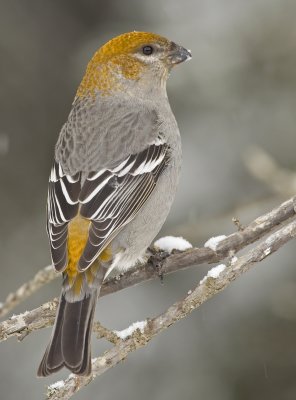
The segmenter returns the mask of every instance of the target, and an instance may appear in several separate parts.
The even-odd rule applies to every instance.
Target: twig
[[[46,284],[50,282],[59,275],[54,270],[51,265],[50,265],[37,272],[33,279],[26,283],[22,285],[14,292],[9,294],[4,302],[5,303],[0,303],[0,318],[6,315],[18,305]]]
[[[274,191],[282,196],[288,196],[293,195],[296,191],[296,172],[288,169],[284,168],[277,163],[275,159],[262,148],[253,146],[247,150],[244,158],[245,164],[249,171],[255,178],[264,183]]]
[[[116,345],[119,341],[120,340],[116,334],[112,331],[108,329],[103,326],[97,321],[98,322],[94,322],[93,327],[93,331],[96,335],[98,339],[104,338],[110,342],[111,343]]]
[[[23,340],[30,332],[49,326],[53,325],[56,311],[58,303],[58,298],[46,303],[41,306],[28,312],[28,311],[18,315],[14,316],[0,324],[0,341],[3,341],[14,336],[17,336],[18,340]]]
[[[269,236],[261,243],[233,262],[214,278],[208,277],[200,282],[193,290],[188,292],[187,296],[182,300],[172,305],[167,311],[155,318],[149,320],[144,332],[137,331],[129,338],[120,342],[100,357],[93,359],[92,364],[92,374],[87,377],[79,377],[72,374],[64,381],[60,381],[58,385],[52,385],[48,387],[47,398],[49,400],[71,399],[72,395],[91,382],[97,377],[116,365],[124,359],[132,352],[142,347],[146,346],[151,339],[181,319],[189,315],[193,311],[216,294],[223,290],[241,275],[250,269],[254,263],[258,263],[277,250],[290,240],[296,236],[296,218],[294,217],[292,221]]]
[[[243,229],[228,236],[217,244],[215,251],[209,248],[196,248],[180,253],[172,254],[165,258],[161,261],[159,271],[155,270],[149,262],[118,277],[108,279],[102,287],[100,296],[104,296],[135,285],[155,278],[159,276],[159,272],[163,275],[171,273],[202,263],[214,263],[223,260],[252,243],[262,238],[277,226],[287,221],[295,215],[296,196],[285,202],[270,212],[256,219]],[[55,299],[33,310],[24,313],[9,319],[0,323],[0,342],[12,337],[17,336],[20,341],[31,332],[52,325],[53,323],[58,301]]]

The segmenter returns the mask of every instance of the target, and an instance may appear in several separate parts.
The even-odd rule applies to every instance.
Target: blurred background
[[[285,0],[152,0],[148,1],[126,0],[67,0],[61,1],[11,0],[0,4],[0,178],[1,182],[0,209],[0,300],[51,262],[45,229],[45,207],[48,175],[59,130],[67,118],[76,89],[93,52],[107,40],[120,33],[133,30],[155,31],[192,50],[193,60],[174,70],[168,84],[169,97],[182,134],[184,162],[181,183],[171,214],[160,235],[181,235],[199,247],[211,236],[230,233],[236,230],[230,218],[238,216],[243,224],[270,209],[296,192],[296,111],[296,2]],[[109,400],[120,399],[195,400],[294,400],[296,396],[296,252],[294,241],[260,264],[194,313],[156,338],[144,349],[133,354],[123,363],[102,376],[78,394],[75,398]],[[101,299],[97,308],[97,318],[110,329],[122,329],[137,320],[156,315],[180,298],[204,276],[210,266],[200,266],[165,278],[163,287],[157,280]],[[0,344],[0,398],[6,400],[43,398],[46,385],[67,376],[66,370],[48,379],[36,379],[36,370],[50,335],[49,328],[29,335],[21,344],[13,339]],[[56,280],[16,309],[15,314],[34,307],[60,293],[60,283]],[[109,345],[93,339],[93,355],[99,354]]]

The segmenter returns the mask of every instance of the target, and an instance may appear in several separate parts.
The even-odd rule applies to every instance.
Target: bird
[[[62,127],[55,147],[54,158],[49,178],[47,204],[47,230],[53,267],[63,276],[61,296],[51,337],[37,372],[38,376],[48,376],[64,367],[75,374],[85,376],[91,374],[91,350],[90,341],[95,308],[101,285],[111,271],[124,272],[145,258],[146,250],[160,230],[167,217],[177,189],[182,161],[181,141],[178,126],[169,103],[166,88],[167,79],[173,67],[191,58],[191,51],[156,33],[134,31],[114,37],[96,51],[87,66],[85,74],[77,90],[67,121]]]

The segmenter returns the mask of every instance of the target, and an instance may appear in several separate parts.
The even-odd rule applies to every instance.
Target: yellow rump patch
[[[91,222],[88,220],[78,215],[68,224],[68,264],[65,273],[67,276],[69,285],[73,287],[74,294],[77,295],[81,292],[82,283],[85,275],[88,285],[91,285],[95,278],[97,270],[100,266],[98,262],[94,262],[85,272],[79,272],[77,266],[79,260],[81,256],[88,239],[89,227]],[[99,261],[106,262],[110,261],[112,257],[111,247],[107,246],[101,253],[98,259]]]

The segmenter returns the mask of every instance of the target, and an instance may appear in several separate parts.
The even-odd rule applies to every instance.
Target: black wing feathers
[[[68,226],[68,222],[77,215],[79,207],[78,199],[81,187],[80,184],[80,173],[78,173],[73,176],[69,176],[63,173],[61,166],[55,161],[51,170],[48,189],[47,216],[47,231],[49,236],[50,242],[52,260],[56,270],[61,272],[67,265],[67,248]]]
[[[126,160],[120,164],[121,168],[117,167],[112,170],[108,171],[112,176],[106,174],[105,172],[93,179],[94,175],[86,180],[79,199],[82,204],[80,211],[81,215],[87,218],[91,219],[92,223],[90,227],[89,238],[83,253],[79,261],[79,269],[84,270],[90,265],[104,248],[129,221],[133,219],[139,210],[147,200],[154,188],[160,175],[167,163],[169,158],[168,145],[159,140],[137,155],[132,155]],[[102,187],[102,180],[106,181]],[[85,200],[90,198],[89,203]]]
[[[60,164],[55,162],[51,171],[48,194],[48,221],[47,225],[51,248],[52,259],[56,269],[61,272],[67,265],[67,252],[68,222],[80,212],[81,216],[91,221],[88,240],[83,253],[80,258],[78,268],[82,271],[89,267],[99,254],[125,225],[132,220],[151,194],[160,175],[169,161],[169,147],[160,136],[145,149],[137,154],[132,154],[114,168],[107,168],[89,173],[81,188],[81,174],[77,172],[76,176],[69,176],[64,173]]]

